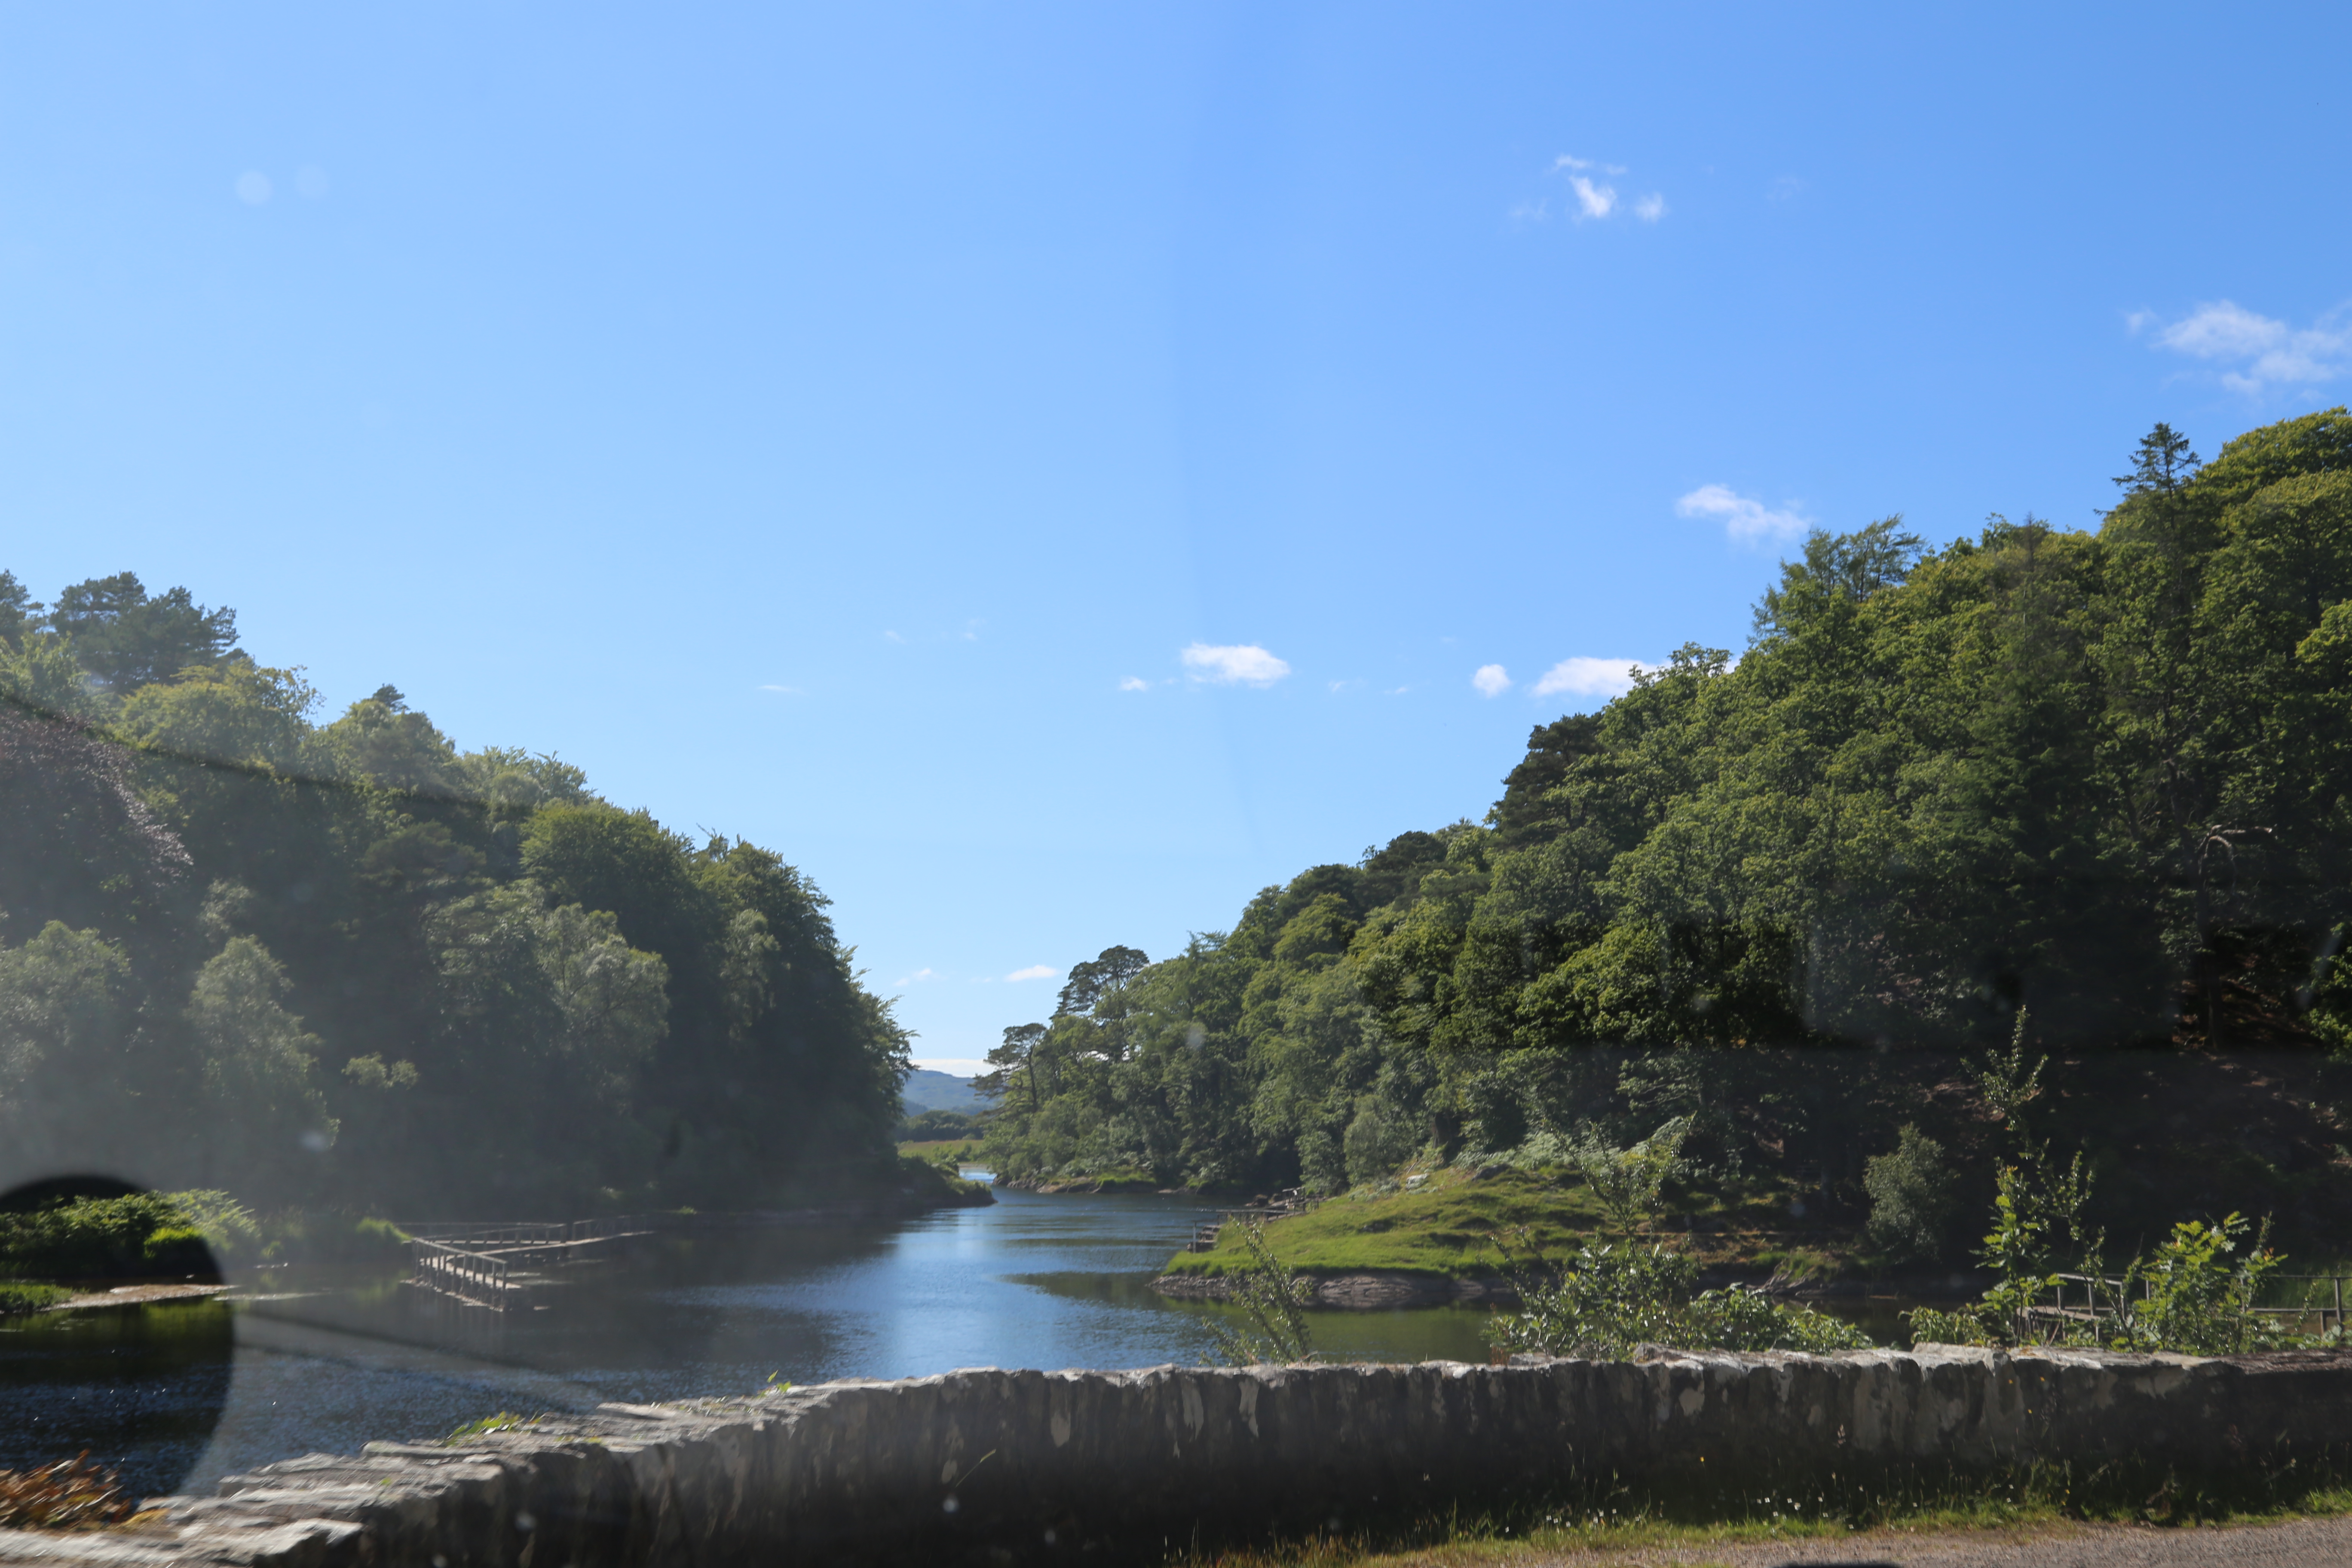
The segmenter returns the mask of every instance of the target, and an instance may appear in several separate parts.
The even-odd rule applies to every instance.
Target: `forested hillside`
[[[460,750],[389,685],[325,722],[299,670],[262,666],[237,647],[233,612],[198,605],[184,588],[152,596],[131,574],[70,585],[45,607],[10,574],[0,576],[0,1134],[8,1178],[103,1171],[160,1186],[226,1188],[252,1204],[357,1205],[380,1212],[488,1215],[618,1205],[755,1206],[869,1184],[888,1169],[907,1053],[887,1005],[856,983],[817,889],[772,851],[722,837],[698,844],[596,796],[577,767],[513,749]]]
[[[2051,1090],[2114,1179],[2154,1206],[2250,1194],[2318,1216],[2345,1189],[2332,1062],[2352,1039],[2352,986],[2335,964],[2352,903],[2352,424],[2342,408],[2247,433],[2204,464],[2161,425],[2136,452],[2117,504],[2095,531],[1993,517],[1978,535],[1931,548],[1895,517],[1839,537],[1817,532],[1763,594],[1744,651],[1685,646],[1601,710],[1538,726],[1486,820],[1404,834],[1353,864],[1318,867],[1255,898],[1234,926],[1154,964],[1127,948],[1079,967],[1053,1019],[1008,1030],[996,1060],[995,1165],[1011,1173],[1143,1170],[1163,1181],[1342,1188],[1420,1156],[1476,1160],[1587,1135],[1627,1141],[1687,1115],[1693,1157],[1721,1170],[1776,1171],[1858,1210],[1864,1163],[1916,1121],[1965,1155],[1989,1122],[1960,1058],[2007,1038],[2022,1005],[2033,1044],[2059,1054]]]

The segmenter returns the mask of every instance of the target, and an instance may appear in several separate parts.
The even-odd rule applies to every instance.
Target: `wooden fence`
[[[2291,1328],[2316,1321],[2317,1332],[2344,1330],[2346,1285],[2352,1276],[2271,1274],[2264,1281],[2266,1288],[2302,1283],[2305,1287],[2301,1302],[2283,1305],[2246,1305],[2247,1313],[2283,1319],[2282,1326]],[[2096,1322],[2116,1319],[2115,1296],[2128,1284],[2124,1278],[2062,1274],[2055,1276],[2051,1305],[2031,1305],[2027,1310],[2028,1321],[2055,1324]],[[2155,1282],[2143,1277],[2140,1282],[2143,1300],[2153,1298]]]

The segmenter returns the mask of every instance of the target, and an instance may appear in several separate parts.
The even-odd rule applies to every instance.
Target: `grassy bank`
[[[928,1161],[952,1160],[959,1163],[982,1163],[981,1142],[979,1139],[954,1139],[900,1142],[895,1146],[900,1157],[912,1155]]]
[[[0,1281],[0,1317],[39,1311],[69,1299],[74,1292],[63,1288],[42,1284]]]
[[[1354,1191],[1265,1226],[1265,1240],[1286,1265],[1309,1276],[1394,1270],[1452,1278],[1496,1273],[1503,1262],[1490,1237],[1522,1231],[1547,1252],[1568,1249],[1603,1224],[1602,1209],[1580,1174],[1504,1169],[1483,1174],[1451,1167],[1429,1173],[1409,1191],[1402,1182]],[[1832,1275],[1852,1265],[1853,1242],[1850,1231],[1789,1231],[1789,1193],[1762,1187],[1679,1193],[1661,1236],[1672,1235],[1706,1266],[1728,1266],[1768,1272],[1778,1268],[1803,1279]],[[1245,1269],[1249,1259],[1234,1226],[1227,1225],[1212,1252],[1181,1254],[1169,1263],[1167,1272],[1216,1278]]]
[[[1810,1542],[1885,1542],[1872,1560],[1893,1559],[1925,1537],[1981,1532],[1992,1540],[2046,1539],[2055,1543],[2089,1528],[2254,1525],[2352,1515],[2352,1473],[2339,1452],[2309,1463],[2249,1467],[2236,1474],[2199,1478],[2131,1463],[2100,1467],[2047,1464],[1982,1473],[1906,1470],[1736,1496],[1646,1490],[1613,1483],[1524,1508],[1473,1516],[1426,1517],[1238,1548],[1198,1550],[1171,1556],[1171,1563],[1194,1568],[1494,1568],[1570,1560],[1656,1561],[1665,1554],[1706,1563],[1717,1551],[1774,1563],[1786,1549]]]

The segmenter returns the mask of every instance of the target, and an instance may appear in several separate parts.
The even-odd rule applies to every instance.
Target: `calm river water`
[[[396,1276],[270,1271],[240,1285],[247,1301],[0,1320],[0,1468],[39,1463],[89,1448],[143,1491],[210,1487],[221,1475],[304,1452],[352,1452],[369,1439],[436,1437],[493,1411],[583,1410],[604,1400],[640,1402],[757,1390],[773,1374],[799,1384],[845,1376],[903,1377],[971,1366],[1118,1368],[1199,1362],[1214,1349],[1204,1324],[1224,1309],[1158,1298],[1146,1283],[1213,1210],[1191,1199],[1146,1196],[1041,1196],[999,1189],[995,1206],[940,1212],[891,1227],[853,1232],[772,1231],[672,1242],[656,1257],[566,1289],[558,1305],[523,1315],[442,1308],[395,1286]],[[1318,1350],[1344,1360],[1485,1359],[1482,1310],[1444,1309],[1376,1313],[1326,1311],[1312,1315]]]

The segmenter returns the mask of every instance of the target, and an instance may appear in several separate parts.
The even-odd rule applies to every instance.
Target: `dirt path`
[[[1799,1564],[1898,1565],[1902,1568],[2288,1568],[2352,1564],[2352,1519],[2331,1519],[2271,1525],[2193,1529],[2161,1529],[2135,1526],[2072,1526],[2026,1531],[1959,1531],[1916,1535],[1890,1531],[1782,1545],[1675,1546],[1620,1553],[1573,1553],[1538,1560],[1550,1568],[1614,1568],[1618,1564],[1671,1564],[1696,1568],[1784,1568]]]
[[[198,1299],[222,1293],[232,1288],[225,1284],[145,1284],[113,1288],[107,1290],[78,1295],[45,1310],[59,1310]]]

